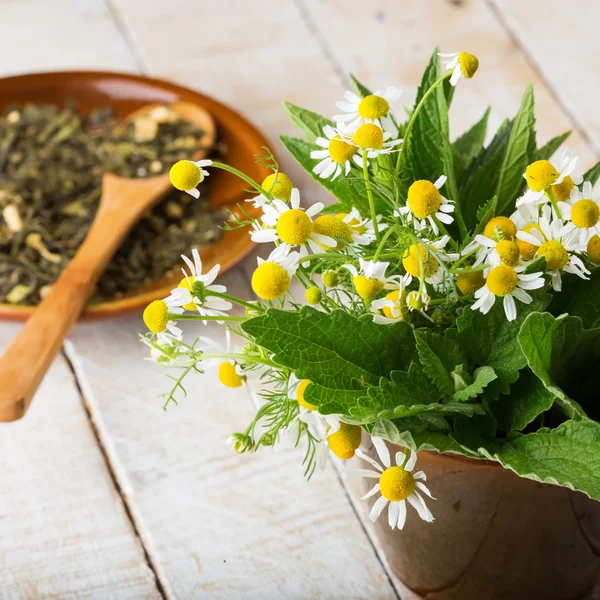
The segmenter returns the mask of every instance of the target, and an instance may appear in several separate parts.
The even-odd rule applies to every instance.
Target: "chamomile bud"
[[[327,437],[327,441],[330,448],[334,455],[344,460],[348,460],[353,457],[356,451],[359,447],[361,443],[362,431],[360,426],[348,424],[341,422],[338,430]]]
[[[427,309],[430,299],[426,292],[412,291],[407,295],[407,304],[410,310],[423,310]]]
[[[252,450],[255,446],[254,442],[252,438],[246,434],[242,433],[234,433],[229,439],[229,443],[237,453],[243,453]]]
[[[590,238],[587,247],[587,254],[589,259],[592,263],[596,265],[600,265],[600,235],[596,234]]]
[[[338,273],[332,270],[328,270],[323,273],[322,278],[323,284],[327,287],[333,288],[339,284],[339,277]]]
[[[535,192],[541,192],[549,188],[559,177],[559,173],[555,167],[547,160],[538,160],[528,166],[525,173],[527,183],[530,189]]]
[[[322,294],[321,290],[316,285],[307,289],[305,293],[306,301],[312,305],[316,305],[320,303],[322,299]]]
[[[168,319],[168,308],[166,303],[162,300],[156,300],[147,306],[143,314],[143,318],[144,322],[150,331],[154,333],[161,333],[166,330]]]
[[[485,279],[482,271],[478,271],[470,272],[471,267],[466,267],[465,271],[469,270],[469,272],[463,272],[457,275],[456,285],[462,294],[466,295],[470,295],[485,285]]]
[[[173,165],[170,170],[170,181],[175,188],[181,191],[189,191],[197,187],[201,182],[203,178],[202,170],[197,165],[190,161],[186,160],[180,160]]]
[[[234,388],[238,388],[242,386],[245,378],[237,372],[236,365],[228,361],[224,361],[219,365],[218,376],[220,382],[227,387]]]
[[[517,228],[514,222],[510,218],[502,216],[491,218],[485,227],[483,235],[495,241],[498,241],[506,239],[510,240],[514,240],[517,232]]]
[[[258,296],[264,300],[274,300],[281,297],[288,291],[290,284],[290,277],[284,267],[274,262],[264,262],[257,267],[253,274],[251,282],[253,290]]]
[[[270,174],[265,178],[261,185],[263,189],[271,193],[273,197],[285,201],[290,201],[293,185],[291,179],[285,174],[281,172]]]

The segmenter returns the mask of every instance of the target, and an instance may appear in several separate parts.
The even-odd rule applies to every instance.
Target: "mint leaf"
[[[299,312],[270,309],[267,314],[243,322],[242,329],[273,355],[273,360],[283,366],[294,370],[299,378],[310,380],[313,384],[308,387],[306,393],[307,401],[318,406],[323,414],[340,413],[348,414],[351,406],[358,405],[358,399],[367,396],[367,387],[378,386],[382,377],[388,377],[394,369],[407,369],[416,352],[412,328],[405,321],[386,326],[375,324],[370,316],[359,319],[340,310],[324,313],[307,306]]]
[[[488,458],[499,462],[522,477],[541,482],[554,484],[582,492],[593,499],[600,500],[600,424],[588,419],[566,421],[554,430],[542,429],[534,433],[518,436],[506,442],[493,444],[479,450]]]
[[[517,335],[528,313],[545,309],[551,299],[547,293],[532,293],[533,301],[528,305],[517,303],[517,319],[511,322],[507,321],[501,299],[497,299],[494,306],[486,316],[467,307],[457,321],[457,329],[448,330],[446,336],[457,341],[473,366],[492,366],[498,378],[487,386],[485,392],[486,397],[496,398],[500,393],[509,394],[509,385],[517,380],[519,371],[528,364],[517,339]]]
[[[568,131],[561,135],[555,137],[548,142],[542,147],[537,150],[535,154],[535,160],[549,160],[552,156],[558,149],[566,140],[570,135],[573,131]]]
[[[585,328],[591,328],[600,326],[600,267],[592,269],[589,280],[584,280],[575,275],[566,274],[563,279],[563,291],[559,294],[555,294],[551,307],[551,312],[556,315],[567,313],[573,316],[577,316],[581,318]]]
[[[475,234],[479,234],[483,232],[489,220],[494,217],[497,209],[497,196],[493,196],[493,197],[479,207],[477,211],[477,225],[475,230]]]
[[[583,175],[583,181],[589,181],[594,186],[598,180],[600,176],[600,162],[598,162]]]
[[[420,331],[415,331],[416,345],[420,361],[425,371],[440,390],[447,395],[452,395],[454,392],[454,383],[451,373],[457,365],[467,362],[464,354],[457,343],[438,334]]]
[[[530,83],[525,93],[519,110],[513,121],[510,135],[504,155],[496,188],[496,194],[498,198],[498,214],[510,214],[514,208],[514,204],[525,184],[523,176],[527,167],[534,157],[536,146],[533,87]]]
[[[286,101],[283,102],[284,109],[293,123],[306,134],[309,141],[314,142],[317,137],[323,137],[323,128],[327,125],[334,126],[333,122],[318,114],[302,108]]]
[[[359,96],[363,98],[366,96],[372,95],[372,92],[368,88],[358,81],[358,80],[353,74],[349,74],[350,78]]]
[[[453,376],[455,384],[456,390],[452,397],[455,402],[464,402],[470,399],[476,398],[482,394],[486,386],[497,378],[497,376],[493,368],[489,366],[485,366],[474,370],[472,380],[469,384],[465,379],[463,370],[453,371]]]
[[[489,106],[480,120],[476,123],[466,132],[452,143],[453,156],[456,178],[459,181],[468,167],[482,149],[485,139],[487,131],[487,126],[490,110]]]

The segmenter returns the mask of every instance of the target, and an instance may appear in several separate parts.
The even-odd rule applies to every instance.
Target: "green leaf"
[[[547,267],[546,260],[546,256],[540,256],[527,265],[527,266],[523,272],[525,274],[529,274],[539,272],[545,272]]]
[[[496,188],[496,194],[498,198],[498,214],[510,214],[514,208],[514,204],[525,184],[523,176],[527,167],[533,159],[536,147],[533,85],[529,84],[525,93],[519,110],[513,121],[513,124],[501,167]]]
[[[372,92],[368,88],[358,81],[358,80],[353,74],[349,74],[350,78],[358,94],[363,98],[366,96],[372,95]]]
[[[491,191],[497,189],[501,169],[512,128],[512,123],[507,120],[501,125],[491,143],[478,154],[466,171],[462,179],[460,190],[460,200],[461,210],[467,227],[472,230],[477,223],[476,215],[480,206],[489,200]]]
[[[486,366],[475,369],[473,375],[472,382],[468,383],[464,377],[464,372],[453,371],[456,390],[452,397],[455,402],[464,402],[470,399],[476,398],[482,394],[485,387],[497,378],[497,376],[493,368],[489,366]]]
[[[519,372],[519,379],[510,386],[510,393],[499,397],[498,401],[490,403],[490,410],[497,421],[500,428],[507,433],[522,430],[544,412],[551,408],[555,399],[554,394],[548,391],[540,379],[529,369],[524,369]]]
[[[476,366],[492,366],[498,378],[486,387],[485,396],[495,398],[501,393],[509,394],[509,385],[517,380],[519,370],[528,365],[516,337],[528,313],[545,309],[550,300],[550,295],[534,291],[532,303],[528,305],[517,303],[517,319],[511,322],[507,321],[501,299],[496,299],[495,305],[487,315],[467,307],[457,321],[457,329],[449,329],[446,335],[457,341],[469,359],[470,363]]]
[[[518,436],[506,442],[494,444],[480,450],[488,458],[499,462],[522,477],[541,482],[554,484],[582,492],[593,499],[600,500],[600,424],[588,419],[566,421],[554,430],[542,429],[534,433]]]
[[[323,414],[340,413],[348,414],[350,407],[358,405],[358,399],[367,396],[367,387],[379,385],[382,377],[389,377],[392,370],[408,368],[415,355],[415,342],[412,328],[405,321],[383,327],[374,323],[370,317],[359,319],[339,310],[326,314],[309,307],[305,307],[299,312],[270,309],[267,314],[245,321],[241,328],[272,354],[274,361],[295,371],[298,377],[312,381],[305,394],[307,401],[318,406]]]
[[[476,123],[470,129],[452,143],[452,147],[455,171],[457,181],[461,179],[467,168],[479,153],[483,146],[487,131],[487,126],[490,109],[489,106],[480,120]]]
[[[458,200],[458,190],[455,177],[452,149],[449,139],[448,108],[442,85],[438,86],[431,94],[425,102],[416,118],[409,139],[405,140],[407,147],[403,154],[409,157],[410,167],[415,180],[424,179],[434,181],[440,176],[445,174],[448,178],[444,186],[444,195],[453,200]],[[436,49],[427,66],[417,93],[415,108],[434,82],[440,78],[440,61]]]
[[[283,102],[284,109],[293,123],[307,135],[309,141],[312,142],[318,137],[323,136],[323,128],[327,125],[334,126],[333,122],[318,114],[302,108],[286,101]]]
[[[570,135],[573,131],[569,131],[552,139],[548,142],[542,147],[537,150],[535,156],[534,160],[549,160],[552,156],[558,149],[566,140]]]
[[[572,355],[575,351],[582,337],[583,325],[581,319],[571,316],[556,318],[550,314],[536,312],[527,316],[518,335],[518,342],[530,368],[533,372],[542,382],[548,391],[561,401],[561,404],[570,417],[574,413],[583,414],[581,408],[570,398],[563,391],[556,383]]]
[[[594,186],[598,180],[600,176],[600,162],[598,162],[583,175],[583,181],[589,181]]]
[[[466,358],[464,354],[457,343],[438,334],[421,331],[415,331],[416,345],[420,361],[425,371],[440,390],[447,395],[452,395],[455,391],[454,386],[454,382],[451,374],[455,367],[466,362]]]
[[[477,211],[477,225],[475,230],[475,234],[479,234],[483,232],[489,220],[494,217],[497,209],[497,196],[493,196],[493,197],[479,207]]]
[[[567,274],[563,277],[563,291],[559,294],[555,294],[551,307],[551,312],[556,315],[567,313],[573,316],[577,316],[581,318],[585,328],[592,328],[600,325],[600,267],[595,267],[589,276],[589,280],[585,280],[575,275]]]

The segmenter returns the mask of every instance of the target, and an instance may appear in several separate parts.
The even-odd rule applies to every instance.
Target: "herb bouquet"
[[[389,527],[402,529],[408,516],[431,522],[436,511],[422,470],[414,471],[417,450],[427,450],[493,461],[522,477],[580,491],[600,500],[600,435],[597,368],[600,351],[600,267],[600,197],[592,188],[600,174],[600,163],[582,176],[577,174],[577,159],[564,152],[558,161],[549,162],[569,134],[560,135],[539,148],[536,142],[533,89],[527,89],[516,117],[503,123],[488,145],[484,146],[489,111],[455,142],[449,140],[448,109],[458,82],[476,75],[478,59],[464,52],[451,55],[434,53],[426,69],[413,107],[393,110],[401,91],[393,87],[374,93],[354,79],[356,92],[347,91],[332,120],[287,103],[285,108],[306,139],[282,137],[283,144],[308,172],[339,200],[335,205],[303,207],[299,192],[270,156],[260,158],[274,170],[260,185],[223,163],[179,161],[170,172],[174,186],[192,193],[211,167],[237,172],[257,193],[248,201],[263,210],[261,218],[229,219],[225,227],[249,227],[253,241],[274,244],[274,251],[255,269],[251,282],[259,302],[230,297],[223,286],[214,284],[218,267],[205,274],[196,252],[177,290],[146,308],[144,319],[150,333],[143,337],[157,363],[182,371],[166,401],[173,401],[187,373],[216,367],[220,381],[229,387],[255,386],[256,414],[246,430],[231,437],[236,452],[252,451],[290,439],[305,450],[304,465],[307,476],[331,453],[345,461],[357,455],[364,463],[356,475],[370,479],[371,520],[384,515]],[[217,321],[246,341],[239,351],[221,347],[204,337],[185,343],[177,323],[184,320]],[[245,308],[245,316],[230,316],[233,303]],[[387,442],[401,446],[391,456]]]

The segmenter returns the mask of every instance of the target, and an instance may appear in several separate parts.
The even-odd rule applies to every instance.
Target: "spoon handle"
[[[53,286],[49,294],[40,304],[0,359],[0,422],[17,420],[24,416],[36,391],[62,344],[93,292],[100,276],[126,235],[148,204],[139,202],[138,190],[126,185],[121,187],[110,185],[105,187],[97,216],[85,240],[74,257]],[[113,193],[119,190],[119,201],[115,202]],[[107,190],[112,193],[110,199],[104,196]],[[158,198],[163,190],[153,190]]]

